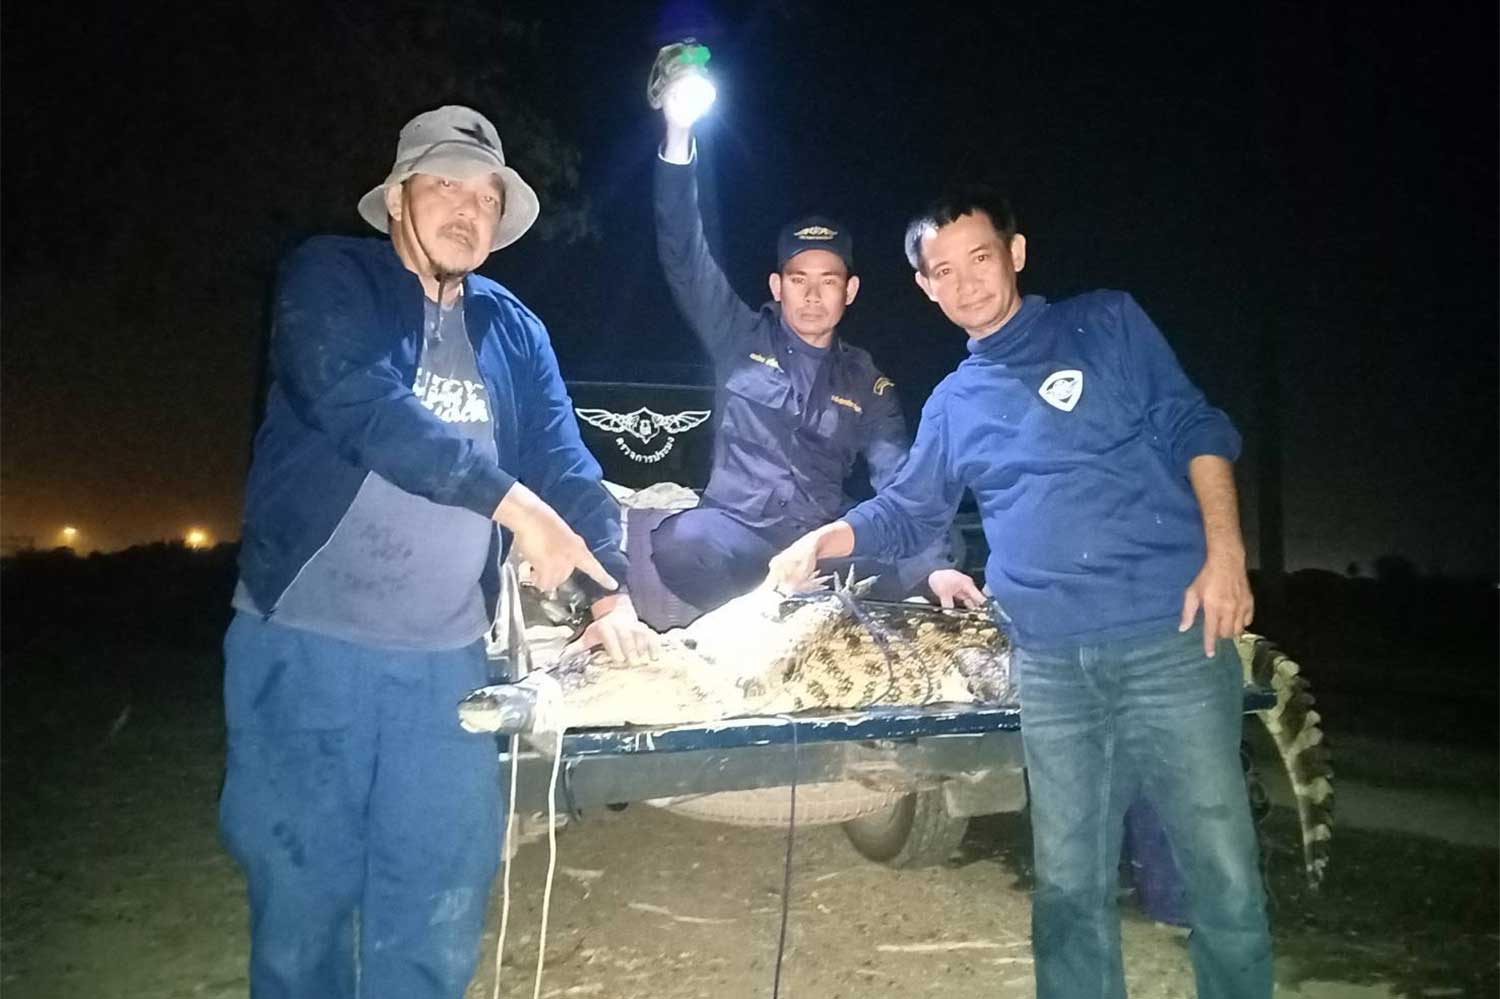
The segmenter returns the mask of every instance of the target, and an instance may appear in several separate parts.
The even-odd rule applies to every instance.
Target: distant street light
[[[80,533],[76,527],[70,526],[63,526],[59,532],[59,536],[64,547],[74,547]]]
[[[196,549],[207,547],[209,543],[209,535],[205,530],[197,528],[193,528],[188,530],[185,536],[185,542],[187,547]]]

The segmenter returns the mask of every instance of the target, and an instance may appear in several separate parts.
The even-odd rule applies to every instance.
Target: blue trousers
[[[1137,902],[1141,911],[1155,921],[1188,927],[1185,891],[1160,818],[1148,800],[1138,796],[1126,811],[1123,849],[1126,869],[1135,888]]]
[[[675,515],[661,522],[652,533],[652,562],[662,583],[682,600],[706,612],[754,589],[765,579],[769,560],[811,528],[806,525],[783,523],[760,528],[749,528],[727,511],[711,507],[697,507]],[[837,559],[819,563],[819,570],[846,573],[852,564],[857,578],[880,574],[868,595],[878,599],[902,599],[909,593],[892,565],[867,560]]]
[[[1125,811],[1139,792],[1159,814],[1186,890],[1191,953],[1200,999],[1264,999],[1272,994],[1272,960],[1257,846],[1239,756],[1242,721],[1242,671],[1232,643],[1221,641],[1212,660],[1203,654],[1201,630],[1049,650],[1017,649],[1024,748],[1030,785],[1037,886],[1033,906],[1033,937],[1038,999],[1123,999],[1124,989],[1117,896],[1118,868]]]
[[[482,642],[455,651],[415,652],[375,649],[265,622],[243,612],[234,618],[225,640],[228,764],[220,811],[221,837],[247,877],[251,924],[251,992],[253,999],[339,999],[343,997],[461,997],[475,969],[490,887],[499,861],[501,781],[495,737],[465,733],[457,723],[456,704],[470,689],[486,684],[489,672]]]

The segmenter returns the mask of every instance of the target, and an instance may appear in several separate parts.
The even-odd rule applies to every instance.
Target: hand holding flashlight
[[[707,74],[706,67],[710,57],[708,48],[689,40],[664,46],[659,51],[648,80],[647,95],[649,105],[663,110],[670,132],[674,130],[686,131],[711,107],[716,97],[716,91]]]
[[[713,85],[703,76],[692,75],[683,77],[669,85],[663,96],[662,111],[669,128],[689,130],[708,109],[715,97]]]

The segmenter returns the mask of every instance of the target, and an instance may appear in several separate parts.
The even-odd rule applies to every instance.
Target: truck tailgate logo
[[[671,451],[675,444],[675,435],[690,431],[705,422],[711,414],[710,410],[693,410],[667,415],[643,407],[623,414],[604,409],[592,408],[578,408],[574,410],[581,420],[606,433],[615,434],[614,441],[619,450],[634,461],[652,463],[659,461]],[[644,447],[652,447],[655,439],[665,434],[665,441],[648,451],[638,451],[626,438],[634,438]]]

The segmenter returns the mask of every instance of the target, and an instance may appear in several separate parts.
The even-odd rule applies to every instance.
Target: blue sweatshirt
[[[425,294],[418,278],[405,268],[388,240],[317,236],[296,249],[282,267],[275,298],[270,363],[273,378],[246,488],[240,579],[254,606],[269,619],[294,580],[332,537],[370,473],[407,493],[487,519],[518,479],[536,492],[585,540],[607,572],[623,583],[626,566],[618,505],[602,484],[600,465],[584,447],[546,330],[538,318],[504,287],[474,273],[463,278],[464,323],[492,418],[493,443],[480,442],[426,408],[413,391],[423,339]],[[500,561],[511,534],[494,530],[478,583],[488,616],[496,612]],[[604,592],[579,572],[574,577],[592,598]]]
[[[1056,303],[1028,295],[1015,316],[991,336],[969,342],[970,355],[936,389],[925,406],[912,453],[896,480],[843,518],[854,528],[856,556],[896,557],[916,550],[947,528],[965,487],[973,491],[990,551],[985,578],[1020,645],[1034,647],[1102,641],[1174,625],[1180,616],[1183,592],[1201,568],[1206,554],[1201,514],[1186,474],[1190,460],[1202,454],[1237,458],[1241,440],[1228,419],[1187,379],[1158,328],[1126,292],[1098,291]]]

